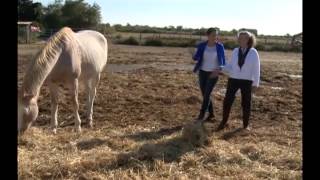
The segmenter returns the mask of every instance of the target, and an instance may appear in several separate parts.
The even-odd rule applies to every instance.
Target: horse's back
[[[100,33],[96,31],[90,30],[82,30],[77,32],[76,35],[82,43],[89,44],[94,46],[98,45],[105,50],[107,50],[107,41],[105,37]]]
[[[101,73],[103,69],[107,62],[108,50],[108,46],[106,38],[100,33],[95,31],[89,30],[84,30],[76,33],[76,36],[78,40],[81,47],[82,56],[81,61],[82,61],[82,65],[81,74],[86,77],[89,78],[94,75],[98,73]]]

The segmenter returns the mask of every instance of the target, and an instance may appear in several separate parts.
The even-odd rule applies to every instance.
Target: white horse
[[[24,80],[18,94],[18,130],[19,134],[27,130],[36,119],[38,115],[38,111],[37,100],[39,96],[40,88],[44,82],[48,83],[51,97],[51,126],[54,133],[55,133],[58,125],[57,117],[58,113],[58,86],[61,84],[69,87],[72,98],[73,108],[73,112],[75,116],[75,130],[80,133],[81,129],[81,121],[78,112],[79,107],[78,100],[78,83],[83,83],[87,93],[87,117],[91,128],[92,124],[93,105],[96,93],[96,88],[99,82],[101,73],[107,63],[108,47],[106,38],[100,33],[95,31],[87,30],[80,31],[76,33],[66,26],[52,36],[31,64],[25,75]]]

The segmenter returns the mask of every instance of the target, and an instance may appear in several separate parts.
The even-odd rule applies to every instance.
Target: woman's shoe
[[[196,119],[194,120],[197,121],[203,121],[205,113],[204,115],[204,113],[200,113]]]
[[[214,115],[210,113],[209,115],[205,120],[206,122],[210,122],[211,123],[215,122],[215,120],[216,120]]]

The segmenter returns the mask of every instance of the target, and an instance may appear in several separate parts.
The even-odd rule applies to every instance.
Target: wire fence
[[[99,31],[103,34],[108,38],[115,39],[123,39],[127,38],[132,37],[140,41],[142,41],[146,39],[168,39],[172,38],[177,39],[193,39],[201,41],[206,39],[206,36],[202,35],[195,35],[190,32],[166,32],[156,33],[122,32],[116,32],[112,33],[104,32],[103,31],[96,28],[91,28],[88,29],[94,30]],[[282,44],[286,44],[290,43],[291,39],[290,37],[268,38],[270,37],[258,37],[257,39],[258,43],[269,44],[273,43]],[[36,40],[36,38],[45,39],[49,38],[51,36],[55,33],[61,29],[46,29],[41,32],[32,32],[30,33],[32,42]],[[26,32],[25,28],[18,28],[18,38],[20,43],[26,42]],[[236,40],[236,35],[232,36],[223,36],[223,35],[219,37],[219,40],[224,41],[229,41]],[[73,28],[71,29],[76,32],[82,30],[89,30],[87,29],[89,28]]]
[[[115,32],[111,33],[95,28],[72,28],[73,31],[77,32],[83,30],[95,30],[100,32],[105,35],[107,39],[110,40],[115,43],[122,41],[131,37],[139,41],[139,44],[143,44],[146,40],[151,39],[166,39],[170,40],[175,39],[182,39],[186,40],[187,39],[192,40],[190,39],[199,40],[197,41],[205,40],[205,36],[201,35],[194,35],[191,33],[168,32],[166,33],[146,33],[124,32]],[[26,28],[18,28],[18,43],[29,43],[33,43],[37,41],[42,40],[46,41],[49,38],[54,34],[60,30],[61,29],[45,29],[40,32],[29,32],[30,39],[29,42],[27,40],[27,35]]]
[[[173,46],[180,43],[184,41],[185,42],[191,44],[194,42],[198,43],[199,42],[207,39],[207,37],[203,35],[196,35],[191,33],[185,32],[166,32],[156,33],[122,32],[112,32],[112,33],[96,28],[71,28],[75,32],[83,30],[95,30],[100,32],[110,41],[115,44],[120,43],[127,39],[132,38],[136,40],[139,45],[145,44],[146,40],[160,40],[167,43],[164,44]],[[261,50],[290,51],[292,50],[291,39],[293,38],[284,36],[282,37],[275,37],[271,38],[266,36],[257,36],[257,48]],[[54,34],[61,29],[45,29],[40,32],[30,32],[30,44],[40,40],[45,41]],[[227,36],[219,35],[219,41],[224,43],[225,47],[231,49],[237,46],[237,40],[236,35],[232,36]],[[18,28],[18,43],[27,43],[26,38],[26,28]],[[302,45],[300,46],[293,51],[302,52]]]

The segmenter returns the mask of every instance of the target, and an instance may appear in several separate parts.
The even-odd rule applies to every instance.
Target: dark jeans
[[[229,78],[228,81],[226,94],[224,99],[223,110],[223,119],[220,126],[224,126],[228,120],[231,107],[234,101],[236,92],[237,92],[239,88],[241,91],[241,100],[243,120],[243,125],[245,129],[248,126],[250,114],[251,106],[251,101],[252,93],[251,95],[252,85],[252,81],[248,80],[244,80]]]
[[[212,91],[214,87],[218,80],[218,77],[212,78],[209,77],[212,72],[208,72],[201,70],[199,72],[199,83],[201,91],[203,98],[203,100],[200,112],[200,116],[204,116],[205,112],[208,111],[213,116],[214,116],[213,105],[212,101],[210,97]]]

